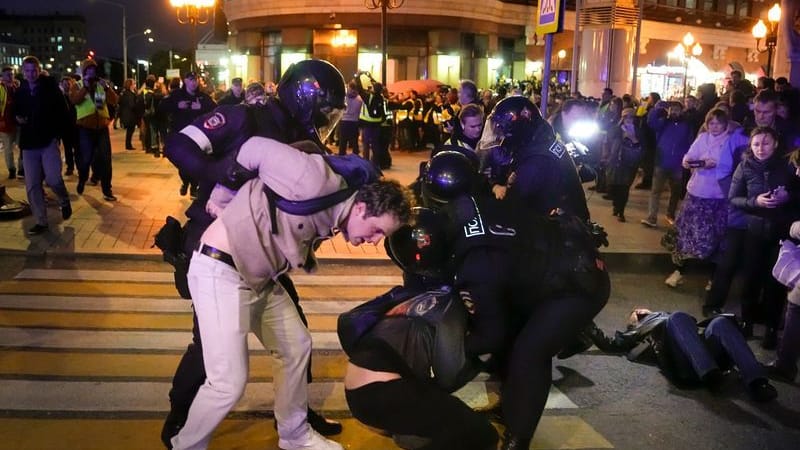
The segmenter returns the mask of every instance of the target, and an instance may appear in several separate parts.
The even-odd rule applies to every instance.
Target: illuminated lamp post
[[[198,24],[202,25],[208,23],[211,17],[211,13],[215,4],[215,0],[170,0],[170,4],[176,9],[176,13],[177,19],[180,24],[191,24],[191,30],[192,51],[191,58],[191,69],[196,71],[196,60],[195,55],[197,47],[196,28]]]
[[[683,54],[684,62],[683,98],[686,99],[688,86],[688,65],[690,57],[692,56],[696,57],[702,54],[702,48],[700,44],[695,42],[694,36],[688,31],[684,36],[680,44],[676,47],[675,52],[679,54]]]
[[[769,27],[765,24],[763,20],[759,20],[756,25],[752,28],[752,34],[756,41],[756,50],[760,53],[767,52],[767,64],[766,73],[767,77],[772,77],[772,62],[774,50],[777,44],[778,25],[781,17],[781,7],[776,3],[768,12],[768,17]],[[761,39],[765,39],[766,48],[760,49],[760,43]]]
[[[387,15],[389,9],[396,9],[402,7],[405,1],[406,0],[364,0],[365,8],[372,10],[380,8],[381,10],[381,50],[382,54],[381,65],[381,80],[383,85],[386,86],[387,80],[387,62],[388,40],[388,32]]]

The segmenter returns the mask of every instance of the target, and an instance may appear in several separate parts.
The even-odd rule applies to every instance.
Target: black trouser
[[[574,273],[569,285],[585,287],[562,295],[549,295],[531,305],[514,305],[528,319],[514,342],[508,367],[508,375],[503,384],[501,399],[503,414],[507,429],[511,435],[523,439],[531,439],[541,418],[552,383],[552,358],[578,335],[604,307],[609,296],[610,284],[607,272]]]
[[[722,308],[727,300],[732,282],[739,266],[743,249],[746,230],[729,227],[726,231],[724,245],[724,252],[720,255],[718,263],[713,273],[711,288],[706,297],[704,305],[707,308]]]
[[[395,435],[409,435],[430,439],[428,443],[416,450],[487,450],[496,448],[498,437],[497,432],[484,415],[474,411],[460,400],[430,384],[413,378],[402,378],[386,382],[374,382],[353,390],[345,390],[346,399],[353,416],[363,423]]]
[[[72,125],[67,128],[62,137],[62,143],[64,150],[64,154],[67,171],[74,171],[76,166],[78,146],[78,132],[75,126]]]
[[[357,121],[339,121],[339,155],[345,155],[348,147],[352,148],[352,153],[358,155],[359,153],[359,146],[358,142],[359,136],[359,125]]]
[[[619,215],[624,215],[625,208],[627,204],[629,197],[630,185],[610,184],[608,187],[608,192],[612,200],[613,208],[613,212]]]
[[[772,276],[771,271],[777,259],[779,246],[778,239],[766,239],[747,232],[744,239],[743,264],[746,277],[742,295],[742,320],[751,324],[761,319],[768,328],[778,328],[782,315],[787,296],[785,287]]]
[[[132,143],[132,139],[134,132],[136,128],[136,124],[132,124],[130,125],[125,127],[126,132],[125,137],[125,145],[126,149],[132,149],[133,147]]]
[[[642,145],[642,158],[640,162],[640,166],[643,172],[643,175],[641,181],[642,184],[648,186],[652,185],[653,174],[655,165],[656,151],[655,145]]]
[[[77,162],[79,175],[79,182],[84,183],[89,179],[89,169],[91,168],[93,176],[99,179],[103,194],[109,196],[112,192],[112,187],[111,183],[112,177],[111,145],[108,127],[96,129],[91,129],[79,127],[78,132],[79,139],[78,144]]]

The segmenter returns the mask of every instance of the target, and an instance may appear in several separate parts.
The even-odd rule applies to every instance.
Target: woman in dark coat
[[[138,109],[136,104],[135,83],[133,79],[126,79],[123,85],[123,89],[119,101],[119,113],[120,122],[126,131],[125,142],[126,150],[134,150],[131,140],[135,129],[140,120]]]
[[[747,224],[743,259],[746,277],[742,298],[742,318],[745,323],[744,333],[752,336],[753,320],[760,316],[767,327],[762,344],[763,348],[774,349],[777,344],[777,331],[787,296],[785,288],[772,276],[770,271],[777,259],[779,239],[787,239],[790,225],[797,217],[798,186],[794,168],[783,155],[783,149],[779,148],[777,131],[768,127],[757,127],[750,135],[750,147],[742,161],[734,172],[728,197],[732,207],[742,210],[746,215]],[[760,293],[763,299],[759,305]]]
[[[636,125],[635,111],[631,108],[627,108],[622,111],[618,125],[609,129],[606,142],[606,149],[603,153],[607,155],[606,166],[606,175],[609,194],[613,203],[613,214],[621,223],[626,221],[624,211],[628,200],[630,188],[636,176],[642,153],[638,127]]]

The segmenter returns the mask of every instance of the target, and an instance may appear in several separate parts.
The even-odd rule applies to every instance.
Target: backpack
[[[143,94],[144,117],[150,117],[154,116],[156,111],[154,99],[154,91],[144,91]]]
[[[351,154],[347,155],[322,155],[326,162],[333,171],[345,179],[347,187],[335,192],[320,197],[303,200],[289,200],[282,197],[265,184],[264,191],[269,201],[270,209],[272,230],[273,234],[277,234],[276,209],[292,215],[307,216],[329,208],[347,199],[362,186],[378,181],[382,174],[372,163],[356,155]]]

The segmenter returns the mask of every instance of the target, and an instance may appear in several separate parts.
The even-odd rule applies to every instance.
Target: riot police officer
[[[574,215],[584,220],[589,220],[590,216],[585,196],[575,164],[566,147],[558,138],[550,125],[542,117],[538,108],[527,97],[511,96],[498,102],[489,118],[490,126],[485,127],[482,147],[491,147],[491,142],[504,146],[513,156],[513,162],[510,171],[515,174],[515,180],[512,187],[508,190],[508,199],[528,207],[541,214],[548,214],[556,208],[567,214]]]
[[[164,155],[175,165],[200,183],[198,195],[185,213],[189,219],[184,228],[183,249],[186,255],[191,255],[204,231],[214,219],[206,210],[206,204],[215,185],[219,183],[234,189],[255,175],[241,169],[236,162],[237,153],[243,142],[254,136],[266,137],[286,143],[312,139],[323,152],[325,135],[335,124],[344,106],[344,81],[340,72],[330,63],[320,60],[306,60],[291,65],[278,84],[278,96],[246,104],[221,106],[182,129],[168,135]],[[161,436],[165,445],[170,448],[170,439],[177,434],[185,421],[193,399],[205,380],[201,343],[196,316],[193,325],[193,342],[189,345],[176,370],[170,395],[171,410],[166,419]],[[329,435],[341,433],[341,424],[325,419],[309,409],[308,423],[321,434]],[[302,321],[307,323],[298,303],[299,299],[290,278],[284,274],[279,279],[297,305]],[[176,285],[184,298],[189,298],[185,277],[185,267],[176,268]],[[310,381],[310,364],[308,375]]]
[[[445,278],[451,277],[470,314],[469,332],[465,339],[466,352],[473,355],[489,353],[503,355],[499,372],[504,381],[501,402],[507,428],[503,448],[507,450],[527,448],[543,412],[551,383],[551,360],[563,347],[567,346],[604,306],[609,296],[609,278],[596,244],[605,238],[578,216],[567,214],[549,216],[527,209],[514,208],[512,204],[487,195],[459,196],[446,185],[428,186],[423,190],[439,192],[440,198],[450,200],[442,208],[439,219],[447,222],[440,233],[430,233],[431,225],[414,223],[394,234],[386,244],[394,260],[407,272],[431,276],[432,269],[445,267]],[[429,184],[448,177],[429,177]]]

